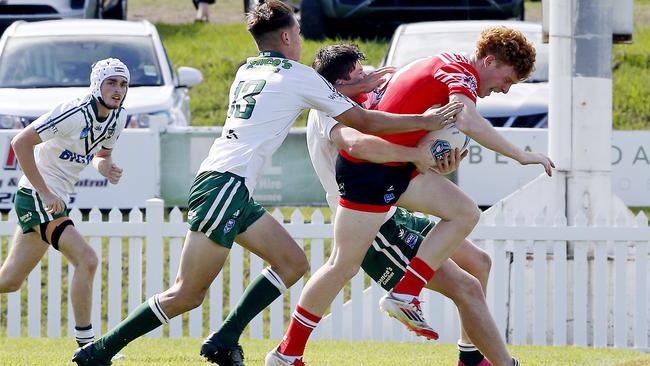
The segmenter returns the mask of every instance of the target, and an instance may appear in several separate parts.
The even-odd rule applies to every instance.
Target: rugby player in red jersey
[[[394,163],[376,164],[358,160],[341,151],[337,160],[336,169],[340,198],[335,220],[334,237],[337,248],[336,254],[312,276],[305,286],[288,330],[276,354],[289,365],[302,363],[302,352],[311,332],[317,325],[328,306],[348,280],[356,274],[367,250],[381,226],[390,207],[394,205],[440,217],[441,221],[426,236],[416,255],[409,264],[405,275],[379,303],[382,308],[417,334],[430,339],[438,339],[437,335],[424,319],[418,298],[421,290],[431,279],[440,266],[469,234],[479,220],[480,211],[475,203],[456,186],[445,178],[435,173],[419,174],[415,166],[408,163]],[[541,164],[548,175],[552,174],[553,162],[545,155],[522,150],[506,140],[476,110],[476,98],[489,96],[493,92],[507,93],[512,85],[527,78],[532,73],[536,53],[532,44],[518,31],[505,27],[491,27],[482,32],[477,43],[477,51],[471,56],[448,53],[415,61],[401,70],[393,77],[376,105],[376,109],[398,113],[414,113],[407,110],[424,110],[456,100],[465,105],[456,118],[456,127],[485,147],[509,157],[524,165]],[[408,146],[415,146],[427,132],[418,131],[394,135],[389,141]],[[515,359],[498,362],[493,359],[493,364],[506,365],[517,364]]]

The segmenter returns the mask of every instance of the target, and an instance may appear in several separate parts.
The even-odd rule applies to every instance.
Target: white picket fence
[[[567,226],[565,217],[552,218],[541,216],[530,219],[519,213],[515,218],[497,217],[496,222],[481,222],[470,236],[476,243],[490,253],[493,263],[488,290],[488,302],[502,335],[512,344],[561,345],[630,347],[648,349],[650,339],[648,305],[649,282],[648,253],[650,230],[646,216],[641,212],[632,223],[621,215],[611,227],[602,219],[594,226],[587,226],[584,219],[576,218],[576,226]],[[124,222],[120,210],[110,211],[108,221],[103,222],[99,211],[93,210],[85,222],[78,210],[71,211],[71,216],[80,232],[86,236],[104,264],[98,270],[94,285],[93,324],[101,324],[102,332],[115,325],[146,298],[161,291],[174,280],[179,262],[183,238],[187,228],[179,209],[171,210],[166,221],[163,201],[155,199],[146,202],[146,222],[140,209],[133,209]],[[7,301],[0,301],[0,335],[37,337],[44,336],[55,337],[72,334],[72,315],[67,290],[73,269],[63,261],[59,252],[50,249],[48,256],[31,274],[21,291],[7,295]],[[398,323],[379,313],[377,303],[383,291],[374,283],[367,288],[368,279],[360,272],[332,304],[330,315],[324,319],[313,337],[338,339],[417,340]],[[261,259],[235,245],[230,255],[228,277],[224,280],[224,270],[215,280],[203,305],[189,313],[189,317],[171,319],[167,335],[201,337],[218,328],[227,312],[239,299],[246,284],[260,272],[264,265]],[[305,250],[314,270],[324,263],[332,234],[332,224],[326,224],[321,210],[316,210],[307,224],[299,211],[295,210],[285,227]],[[268,321],[261,315],[254,319],[248,330],[251,338],[282,338],[289,312],[294,308],[304,284],[299,280],[284,297],[270,305]],[[458,335],[458,318],[453,302],[424,290],[424,310],[428,320],[441,335],[441,342],[456,342]],[[6,255],[17,220],[12,212],[7,221],[0,221],[0,262]],[[283,216],[277,209],[272,216],[281,221]],[[163,329],[152,331],[151,336],[162,336]],[[68,316],[62,317],[62,308]]]

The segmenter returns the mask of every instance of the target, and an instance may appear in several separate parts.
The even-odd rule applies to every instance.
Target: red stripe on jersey
[[[480,83],[477,71],[471,66],[469,58],[460,54],[444,53],[437,56],[420,59],[410,64],[404,69],[399,71],[389,82],[386,89],[379,102],[375,105],[373,109],[400,114],[419,114],[424,112],[435,105],[444,105],[448,103],[450,94],[462,93],[476,103],[477,93]],[[388,141],[410,147],[416,146],[418,142],[428,131],[414,131],[405,133],[377,135]]]
[[[339,206],[358,211],[367,212],[379,213],[388,212],[392,205],[377,205],[357,203],[349,201],[343,198],[339,198]]]

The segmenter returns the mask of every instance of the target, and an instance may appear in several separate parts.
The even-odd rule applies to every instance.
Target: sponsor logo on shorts
[[[413,234],[414,233],[409,233],[404,240],[405,244],[412,249],[414,248],[416,243],[417,243],[417,235]]]
[[[388,203],[394,200],[395,198],[395,194],[391,193],[389,193],[384,195],[384,199],[385,203]]]
[[[226,234],[232,230],[232,229],[235,225],[235,220],[233,219],[229,219],[226,223],[224,227],[224,234]]]
[[[22,222],[27,222],[31,219],[32,215],[32,213],[31,212],[27,212],[27,213],[19,217],[19,220]]]
[[[188,213],[188,220],[191,220],[197,217],[197,213],[196,210],[190,210]]]
[[[381,285],[386,285],[391,279],[394,275],[393,269],[391,267],[387,267],[382,275],[377,282]]]

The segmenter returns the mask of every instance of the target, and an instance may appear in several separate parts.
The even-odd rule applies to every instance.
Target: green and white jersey
[[[107,119],[98,121],[96,100],[89,95],[83,98],[75,99],[61,104],[39,118],[31,124],[39,135],[43,142],[35,147],[34,153],[37,167],[49,189],[67,202],[81,171],[91,162],[95,154],[102,148],[111,149],[117,140],[126,123],[126,111],[122,108],[111,111]],[[35,189],[24,174],[18,185],[29,189]]]
[[[206,159],[202,162],[198,174],[205,171],[229,172],[245,178],[245,184],[252,196],[259,175],[265,163],[283,142],[295,120],[304,109],[315,109],[323,111],[331,117],[335,117],[355,106],[354,102],[336,91],[333,86],[311,68],[288,59],[277,53],[263,53],[256,57],[248,58],[246,63],[239,68],[230,90],[228,114],[221,137],[215,140]]]

